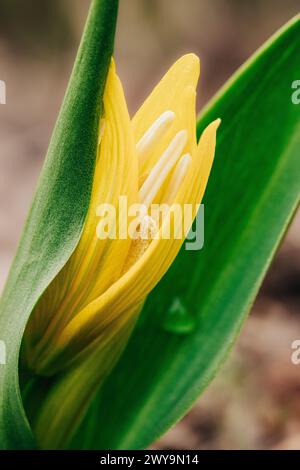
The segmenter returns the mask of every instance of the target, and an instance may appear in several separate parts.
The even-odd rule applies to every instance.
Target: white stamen
[[[150,127],[137,144],[136,147],[138,154],[139,159],[141,164],[144,163],[153,150],[154,147],[158,140],[162,138],[174,121],[175,117],[175,113],[171,111],[167,111],[162,114],[159,117]]]
[[[165,193],[164,202],[166,204],[172,204],[178,192],[183,181],[192,162],[192,158],[190,154],[184,154],[181,158],[177,164],[171,179]]]
[[[141,203],[146,205],[147,207],[151,204],[162,185],[178,160],[187,142],[188,135],[186,130],[180,130],[175,136],[164,153],[151,171],[145,182],[143,184],[139,192]]]
[[[142,220],[140,226],[140,232],[139,230],[140,239],[145,240],[150,240],[154,238],[157,231],[157,225],[155,221],[152,217],[147,215]]]

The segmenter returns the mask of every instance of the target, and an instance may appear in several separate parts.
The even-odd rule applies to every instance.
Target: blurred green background
[[[189,414],[158,442],[152,448],[183,449],[300,449],[300,367],[291,363],[291,342],[300,338],[300,216],[293,223],[260,293],[251,315],[233,352],[223,370]],[[2,289],[30,202],[68,79],[90,1],[85,0],[0,0],[0,80],[5,80],[7,87],[7,104],[0,107],[0,289]],[[299,0],[120,0],[120,11],[116,47],[117,66],[125,87],[130,113],[134,112],[160,77],[181,54],[192,51],[200,56],[202,69],[198,101],[199,109],[245,60],[274,32],[299,11]],[[249,126],[255,126],[255,122],[249,121]]]

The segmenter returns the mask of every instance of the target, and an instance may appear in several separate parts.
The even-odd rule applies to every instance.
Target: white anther
[[[158,117],[143,136],[137,144],[136,147],[140,164],[144,163],[150,155],[158,140],[162,138],[174,121],[175,117],[175,113],[171,111],[166,111]]]
[[[143,184],[139,192],[140,198],[140,202],[148,207],[149,207],[161,187],[180,157],[187,142],[188,135],[186,130],[180,130],[175,136],[166,150],[151,171],[149,175]]]
[[[164,201],[162,201],[166,204],[172,204],[180,188],[190,166],[192,162],[192,158],[190,154],[184,154],[181,158],[177,164],[173,174],[167,188],[165,192]]]

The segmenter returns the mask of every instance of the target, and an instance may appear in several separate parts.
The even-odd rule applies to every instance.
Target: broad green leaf
[[[0,367],[0,448],[9,449],[34,448],[34,440],[24,412],[19,389],[18,364],[19,351],[24,330],[32,309],[46,288],[68,260],[79,240],[89,203],[91,186],[97,147],[99,122],[102,109],[102,96],[113,49],[115,27],[118,4],[118,0],[93,0],[87,24],[66,95],[51,142],[33,204],[11,272],[1,301],[0,320],[0,339],[5,342],[7,350],[7,364]]]
[[[291,103],[292,82],[299,78],[300,62],[300,20],[298,16],[266,44],[233,78],[206,108],[199,119],[198,133],[212,120],[221,117],[223,122],[218,133],[217,155],[205,199],[205,247],[199,252],[182,250],[174,265],[147,301],[141,320],[122,358],[92,407],[73,445],[79,447],[106,449],[119,448],[126,449],[146,447],[164,432],[186,412],[212,379],[223,362],[239,332],[275,252],[299,203],[300,179],[300,108]],[[194,329],[189,334],[169,333],[164,328],[170,308],[176,299],[194,320]],[[189,329],[192,321],[188,318]]]

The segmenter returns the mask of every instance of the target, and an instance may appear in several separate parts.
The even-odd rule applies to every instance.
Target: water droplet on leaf
[[[163,325],[163,329],[169,333],[180,334],[184,335],[192,332],[195,328],[195,320],[193,316],[188,312],[186,308],[182,302],[179,298],[175,298],[172,303],[164,319]]]

